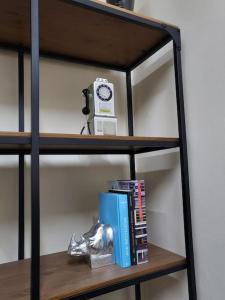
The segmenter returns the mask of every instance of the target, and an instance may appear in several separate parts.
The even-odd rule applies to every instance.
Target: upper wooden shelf
[[[80,259],[70,259],[68,255],[64,252],[43,256],[41,258],[41,300],[56,300],[79,296],[84,296],[91,292],[96,291],[100,294],[104,292],[103,290],[108,287],[113,287],[126,281],[132,280],[137,282],[158,277],[164,275],[187,268],[185,258],[155,246],[150,245],[150,262],[145,264],[124,269],[114,265],[93,270]],[[30,260],[24,260],[0,265],[0,291],[1,299],[14,300],[29,300]],[[85,297],[81,299],[87,299]]]
[[[160,150],[178,147],[179,145],[179,138],[157,137],[148,137],[126,136],[91,136],[74,134],[40,133],[40,154],[135,154]],[[15,132],[0,132],[0,153],[16,154],[20,153],[29,154],[31,147],[31,133]]]
[[[122,9],[98,1],[78,0],[39,0],[40,4],[40,48],[41,54],[62,59],[76,59],[78,61],[124,71],[134,66],[160,45],[168,42],[171,38],[168,29],[177,29],[175,26]],[[30,46],[30,0],[9,0],[11,1],[0,0],[0,18],[1,22],[0,31],[0,45],[13,48],[22,47],[29,50]]]

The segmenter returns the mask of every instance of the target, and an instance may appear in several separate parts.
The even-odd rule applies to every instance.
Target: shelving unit
[[[0,32],[0,47],[18,51],[19,103],[19,132],[0,132],[0,154],[19,154],[19,240],[18,255],[19,261],[0,265],[0,298],[9,300],[14,299],[22,300],[31,298],[32,300],[63,299],[87,299],[135,284],[136,300],[141,299],[141,282],[186,269],[188,277],[189,299],[197,300],[196,294],[189,187],[186,136],[182,79],[180,31],[178,27],[124,10],[98,1],[78,0],[16,0],[6,1],[0,0],[0,17],[1,21]],[[125,154],[130,156],[130,167],[131,179],[135,179],[135,154],[179,147],[181,162],[181,166],[186,254],[185,258],[150,244],[151,259],[149,263],[125,269],[120,269],[115,265],[97,270],[90,270],[82,261],[69,258],[64,252],[40,257],[40,197],[39,174],[39,156],[43,154]],[[129,136],[104,137],[69,134],[39,133],[39,55],[67,61],[111,69],[126,73],[128,120]],[[133,121],[131,72],[139,65],[170,41],[173,41],[178,120],[179,138],[148,137],[134,137]],[[24,260],[24,154],[31,154],[31,260]],[[31,53],[31,133],[24,132],[24,53]]]

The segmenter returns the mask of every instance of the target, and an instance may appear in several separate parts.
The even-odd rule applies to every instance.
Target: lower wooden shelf
[[[113,290],[143,281],[148,280],[178,271],[186,268],[186,259],[183,257],[153,245],[149,245],[150,249],[150,259],[149,263],[124,269],[122,269],[114,265],[93,270],[90,269],[88,265],[84,263],[82,259],[71,258],[64,252],[42,256],[41,259],[41,300],[71,299],[70,297],[78,298],[91,293],[103,294],[107,288]],[[30,288],[30,259],[21,261],[13,262],[0,265],[0,298],[7,300],[28,300]]]

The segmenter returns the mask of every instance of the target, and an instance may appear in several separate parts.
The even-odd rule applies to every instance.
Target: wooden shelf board
[[[109,140],[113,141],[115,140],[120,141],[118,140],[129,141],[177,141],[177,138],[163,137],[152,137],[132,136],[100,136],[94,135],[96,136],[88,135],[73,134],[53,133],[40,133],[40,137],[43,138],[53,138],[66,139],[70,139],[91,140]]]
[[[147,152],[155,150],[174,148],[179,146],[179,138],[155,137],[122,136],[92,136],[73,134],[40,133],[40,154],[78,154],[105,154],[123,154]],[[0,151],[23,151],[28,155],[31,147],[31,133],[25,132],[0,132]]]
[[[0,131],[0,154],[18,154],[23,152],[25,153],[29,153],[30,151],[31,134],[26,132],[14,132]]]
[[[162,25],[171,26],[172,25],[153,19],[97,1],[61,0],[40,0],[40,51],[44,54],[54,55],[59,58],[64,56],[70,58],[75,58],[82,61],[85,60],[89,62],[125,69],[139,61],[147,53],[162,42],[169,38],[169,34]],[[0,44],[7,45],[13,47],[23,47],[29,50],[30,46],[30,1],[26,0],[9,0],[11,1],[0,0],[0,18],[1,22],[0,33]],[[150,22],[159,28],[151,27],[145,23]]]
[[[26,132],[14,132],[4,131],[0,131],[0,138],[3,137],[17,137],[21,138],[23,137],[30,138],[31,134],[32,133]]]
[[[179,267],[186,269],[186,259],[173,253],[158,247],[150,245],[150,262],[145,264],[124,269],[114,265],[93,270],[90,269],[88,265],[84,263],[82,259],[71,258],[64,252],[42,256],[41,259],[41,300],[57,300],[72,296],[76,296],[117,284],[124,281],[140,278],[145,275],[167,270],[171,268]],[[24,260],[0,265],[0,294],[2,299],[13,300],[25,300],[29,299],[29,280],[30,260]]]

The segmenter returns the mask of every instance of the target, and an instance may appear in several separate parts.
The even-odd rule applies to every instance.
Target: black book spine
[[[128,208],[129,217],[129,221],[130,239],[130,245],[131,259],[131,263],[132,265],[136,265],[137,263],[136,246],[135,237],[135,227],[134,210],[135,206],[134,205],[134,200],[132,195],[130,192],[128,202],[129,210]]]

